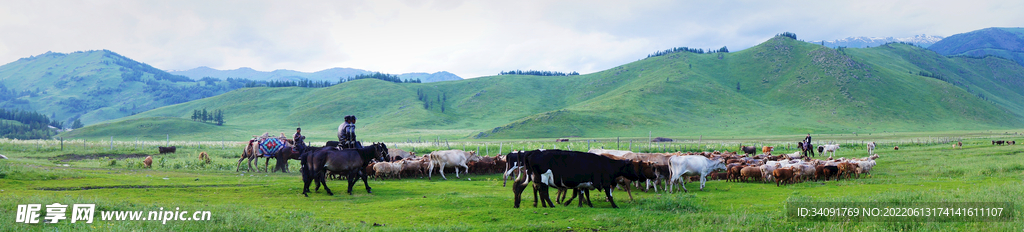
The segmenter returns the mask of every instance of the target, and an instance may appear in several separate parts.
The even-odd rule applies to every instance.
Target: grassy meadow
[[[592,193],[595,208],[583,207],[533,208],[528,194],[524,194],[524,207],[513,209],[511,187],[501,187],[501,175],[463,175],[461,179],[435,179],[370,180],[373,194],[367,194],[359,182],[352,196],[346,194],[343,181],[327,181],[336,195],[330,197],[322,190],[307,197],[300,195],[302,185],[297,162],[289,162],[293,173],[235,172],[241,143],[213,141],[101,141],[67,140],[62,151],[58,140],[34,141],[0,140],[0,153],[11,159],[0,160],[0,220],[5,222],[0,230],[15,231],[111,230],[116,231],[156,230],[161,231],[305,231],[372,230],[395,231],[486,231],[503,230],[526,231],[675,231],[684,230],[717,231],[844,230],[955,231],[1017,231],[1023,227],[1020,210],[1024,201],[1024,145],[993,146],[989,140],[1024,140],[1024,135],[1004,132],[977,132],[878,134],[858,137],[879,143],[877,164],[871,175],[851,180],[801,183],[777,187],[772,184],[708,181],[705,191],[698,191],[698,184],[687,183],[690,193],[634,192],[633,202],[621,191],[614,192],[619,209],[612,209],[599,192]],[[784,212],[785,204],[792,201],[904,202],[1012,202],[1017,209],[1011,222],[930,223],[924,222],[885,223],[881,222],[810,222],[788,219]],[[18,204],[55,204],[95,203],[98,211],[130,210],[146,211],[177,207],[184,211],[211,211],[211,221],[101,221],[97,212],[94,223],[22,224],[13,222]],[[776,145],[776,153],[793,151],[791,141],[802,139],[802,135],[757,138],[705,137],[651,145],[635,137],[631,149],[644,152],[683,150],[687,151],[736,150],[739,144]],[[446,148],[473,150],[489,155],[497,154],[498,150],[549,148],[586,150],[587,140],[574,140],[568,143],[556,143],[548,140],[524,141],[391,143],[389,147],[415,151],[419,154]],[[836,156],[855,158],[868,155],[856,140],[837,135],[815,136],[815,141],[836,141],[844,144]],[[590,140],[590,147],[616,148],[615,139]],[[178,145],[178,153],[158,155],[155,146]],[[209,152],[213,161],[209,164],[201,163],[196,156],[201,151]],[[141,161],[147,155],[154,155],[153,168],[142,168]],[[949,141],[963,140],[963,149],[951,149]],[[622,150],[628,147],[620,138],[618,145]]]

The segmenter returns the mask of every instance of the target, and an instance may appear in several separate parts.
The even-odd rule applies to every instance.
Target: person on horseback
[[[306,146],[304,142],[305,136],[301,134],[301,128],[296,128],[296,132],[293,136],[294,145],[296,149],[295,150],[295,151],[300,152],[304,151],[306,147]]]
[[[355,129],[356,117],[353,115],[345,116],[345,122],[339,126],[338,133],[339,143],[343,149],[362,148],[361,144],[356,140]]]
[[[803,147],[802,149],[805,153],[806,156],[808,152],[812,157],[814,154],[811,142],[811,135],[808,133],[803,142]]]

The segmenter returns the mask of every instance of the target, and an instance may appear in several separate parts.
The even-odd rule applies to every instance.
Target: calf
[[[762,153],[766,154],[771,155],[771,153],[774,149],[774,147],[772,146],[763,146],[762,149]]]

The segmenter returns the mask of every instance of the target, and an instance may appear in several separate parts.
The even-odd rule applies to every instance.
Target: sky
[[[648,54],[674,47],[717,49],[725,46],[734,51],[752,47],[782,32],[792,32],[805,41],[832,40],[855,36],[882,37],[908,37],[921,34],[947,36],[990,27],[1024,27],[1024,3],[1017,1],[635,1],[551,1],[518,0],[512,1],[414,1],[392,0],[356,1],[338,0],[316,1],[219,1],[215,0],[35,1],[0,0],[0,65],[49,51],[62,53],[106,49],[165,70],[186,70],[202,66],[225,70],[246,67],[261,71],[283,69],[312,72],[335,67],[354,68],[396,74],[402,73],[447,71],[465,78],[495,75],[504,70],[533,70],[590,73],[608,69],[644,58]]]

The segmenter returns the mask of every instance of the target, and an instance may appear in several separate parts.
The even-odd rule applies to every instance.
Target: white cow
[[[632,153],[631,151],[617,150],[601,149],[593,148],[588,151],[590,153],[601,155],[599,154],[605,153],[613,155],[618,157],[622,157],[626,155],[627,154]]]
[[[869,142],[867,145],[868,155],[869,153],[869,155],[874,153],[874,150],[876,146],[875,142]]]
[[[445,165],[456,167],[455,168],[456,177],[459,178],[459,167],[463,167],[468,174],[468,166],[466,163],[469,161],[479,161],[480,157],[476,155],[476,151],[448,150],[443,150],[441,151],[434,151],[427,155],[430,161],[428,168],[428,179],[432,179],[432,172],[435,165],[438,165],[439,167],[442,178],[446,179],[443,173]]]
[[[838,144],[831,144],[829,145],[822,145],[818,147],[824,148],[823,149],[823,153],[826,153],[831,152],[832,154],[830,157],[835,154],[835,153],[838,149],[841,146]]]
[[[700,188],[703,192],[705,185],[707,175],[716,170],[726,170],[726,165],[720,160],[711,160],[702,156],[691,155],[689,156],[673,156],[669,158],[670,180],[669,193],[673,188],[675,182],[680,181],[682,176],[691,176],[698,175],[700,178]],[[685,188],[685,182],[680,182],[685,193],[689,191]]]

